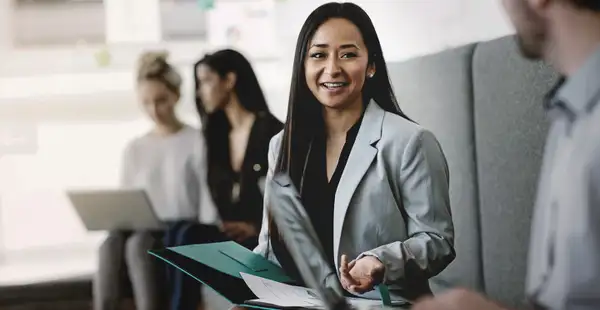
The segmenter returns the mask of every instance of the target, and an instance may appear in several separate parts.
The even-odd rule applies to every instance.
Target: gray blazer
[[[385,264],[385,281],[393,298],[412,300],[430,292],[428,279],[442,271],[455,258],[454,243],[454,232],[449,199],[449,174],[445,157],[435,136],[425,129],[397,115],[385,111],[372,101],[367,108],[355,142],[342,175],[335,197],[333,230],[334,244],[334,258],[337,271],[341,255],[346,254],[350,259],[372,254]],[[277,263],[270,247],[266,206],[259,238],[259,244],[254,251]],[[270,142],[268,157],[269,161],[268,180],[272,177],[282,137],[281,131]],[[362,296],[371,298],[379,298],[378,292],[372,291]]]

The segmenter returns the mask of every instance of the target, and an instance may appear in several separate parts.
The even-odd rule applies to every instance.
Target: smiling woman
[[[393,93],[378,35],[368,15],[357,5],[350,3],[327,3],[312,12],[301,29],[296,48],[287,118],[284,131],[273,138],[269,150],[269,179],[275,173],[288,173],[295,187],[299,189],[304,206],[330,263],[338,268],[342,284],[348,293],[378,298],[373,286],[383,282],[387,284],[394,299],[410,301],[431,293],[427,280],[442,271],[454,258],[454,234],[449,202],[448,183],[449,178],[446,160],[437,140],[429,131],[411,121],[400,109]],[[256,252],[276,261],[299,283],[302,279],[270,215],[266,212]],[[277,208],[277,201],[270,201],[268,190],[264,199],[272,203],[271,208]]]
[[[308,87],[320,103],[329,108],[338,109],[349,108],[343,104],[361,103],[361,86],[365,84],[366,76],[373,77],[376,69],[374,64],[369,63],[368,51],[357,27],[348,20],[341,18],[331,18],[320,27],[312,38],[308,52],[308,56],[305,61],[306,81]]]

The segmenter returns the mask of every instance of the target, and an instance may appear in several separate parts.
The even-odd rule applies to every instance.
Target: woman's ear
[[[368,78],[372,78],[375,74],[376,72],[376,68],[374,63],[372,64],[370,64],[367,68],[367,76]]]
[[[233,72],[229,72],[229,74],[228,72],[225,78],[226,86],[226,87],[228,90],[232,90],[235,86],[237,79],[237,74]]]

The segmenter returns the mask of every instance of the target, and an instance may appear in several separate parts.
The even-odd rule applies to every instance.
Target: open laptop
[[[328,310],[352,309],[344,297],[343,290],[336,273],[329,264],[313,226],[302,204],[299,194],[287,174],[276,174],[268,184],[269,205],[275,206],[269,210],[295,263],[307,286],[316,291]],[[409,303],[393,303],[394,308],[409,306]]]
[[[160,230],[164,229],[164,224],[159,220],[145,191],[140,189],[105,189],[101,190],[68,190],[67,195],[87,230],[92,231],[121,230]]]

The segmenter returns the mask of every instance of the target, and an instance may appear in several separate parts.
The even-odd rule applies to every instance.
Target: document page
[[[314,290],[307,288],[285,284],[244,273],[240,273],[246,284],[258,299],[253,301],[284,307],[293,307],[315,309],[326,309]],[[383,309],[381,301],[355,298],[348,298],[347,301],[352,305],[354,309]]]
[[[261,302],[265,302],[284,307],[324,308],[321,301],[313,290],[306,288],[285,284],[244,273],[240,273],[246,284]]]

